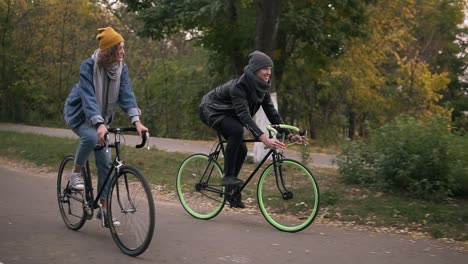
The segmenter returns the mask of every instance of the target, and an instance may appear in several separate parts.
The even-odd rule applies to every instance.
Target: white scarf
[[[120,78],[122,71],[122,61],[117,62],[112,65],[107,67],[99,66],[97,62],[100,49],[97,49],[92,56],[94,63],[93,82],[95,90],[95,95],[98,103],[100,107],[102,117],[104,118],[106,124],[113,118],[118,100],[120,84]]]

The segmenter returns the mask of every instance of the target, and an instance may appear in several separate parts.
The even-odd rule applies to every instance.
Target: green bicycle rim
[[[179,168],[177,176],[177,193],[180,201],[185,210],[194,217],[200,219],[210,219],[216,216],[222,209],[224,205],[225,198],[224,193],[222,196],[218,206],[214,210],[207,214],[202,214],[192,209],[185,200],[184,196],[184,192],[182,190],[181,177],[182,179],[181,173],[183,173],[187,164],[195,159],[201,159],[206,161],[210,160],[208,156],[204,154],[194,154],[186,159]],[[224,174],[223,173],[220,167],[217,163],[213,163],[220,175]]]
[[[307,168],[303,165],[296,161],[292,160],[282,160],[283,163],[288,164],[293,164],[299,167],[308,177],[312,184],[315,197],[313,209],[309,217],[302,223],[296,226],[286,226],[279,223],[272,218],[264,206],[263,197],[263,186],[265,178],[265,175],[269,174],[274,168],[273,164],[269,165],[262,174],[259,182],[258,193],[258,201],[259,207],[263,215],[270,224],[276,228],[282,231],[289,232],[297,232],[302,230],[309,226],[315,218],[318,212],[319,202],[319,193],[318,186],[313,176]]]

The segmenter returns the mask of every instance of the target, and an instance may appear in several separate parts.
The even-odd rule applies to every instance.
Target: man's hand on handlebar
[[[282,142],[279,140],[275,138],[269,138],[264,132],[259,138],[262,143],[264,143],[267,148],[274,149],[285,149],[286,147],[286,145]]]

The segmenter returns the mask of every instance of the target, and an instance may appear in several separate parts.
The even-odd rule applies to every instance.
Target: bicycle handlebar
[[[268,125],[267,124],[267,129],[275,134],[276,134],[279,132],[276,130],[280,128],[285,129],[294,130],[296,132],[300,132],[300,129],[297,127],[291,125],[283,124],[270,125],[272,124]]]
[[[120,133],[127,132],[137,132],[137,129],[134,127],[124,127],[120,128],[108,128],[108,132],[105,136],[106,138],[106,142],[108,142],[108,138],[110,137],[109,133],[122,134]],[[145,145],[148,139],[147,135],[148,133],[148,131],[143,131],[142,136],[142,140],[140,144],[135,145],[136,148],[143,148]],[[112,147],[110,146],[103,146],[99,145],[95,147],[95,150],[99,150],[104,148],[107,147]]]
[[[145,145],[147,141],[147,137],[148,131],[143,131],[142,135],[142,139],[141,143],[135,146],[137,148],[143,148]]]
[[[278,132],[277,128],[278,129],[286,129],[291,130],[297,133],[301,136],[305,136],[307,132],[306,130],[302,131],[297,127],[291,125],[283,124],[270,125],[272,124],[268,125],[267,124],[267,129],[270,133],[272,136],[276,136],[277,139],[284,139],[285,136],[284,133]],[[288,146],[291,145],[295,144],[293,142],[292,144],[288,144]]]

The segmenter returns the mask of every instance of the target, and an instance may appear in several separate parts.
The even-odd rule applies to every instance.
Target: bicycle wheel
[[[294,160],[284,159],[268,165],[262,174],[257,187],[257,196],[260,209],[266,220],[273,226],[281,231],[290,232],[297,232],[306,228],[312,223],[318,212],[319,206],[319,191],[318,186],[311,172],[302,164]]]
[[[215,160],[211,160],[206,154],[193,154],[184,160],[179,169],[177,174],[176,185],[177,193],[180,201],[185,210],[191,215],[196,218],[205,220],[210,219],[218,215],[224,206],[225,202],[224,188],[220,185],[223,173],[219,165]]]
[[[131,256],[137,256],[143,253],[147,248],[151,242],[153,235],[155,224],[155,215],[154,202],[150,187],[140,172],[135,168],[131,166],[123,166],[118,176],[113,178],[110,193],[108,199],[109,220],[115,218],[121,223],[115,226],[113,221],[109,221],[111,234],[115,242],[122,252]]]
[[[74,155],[67,155],[62,161],[59,168],[58,172],[57,183],[57,196],[59,209],[63,220],[67,227],[75,231],[79,230],[84,224],[86,220],[86,215],[84,209],[84,190],[80,191],[69,188],[69,182],[68,178],[73,169],[74,165]]]

